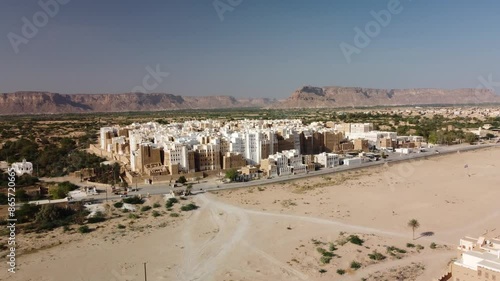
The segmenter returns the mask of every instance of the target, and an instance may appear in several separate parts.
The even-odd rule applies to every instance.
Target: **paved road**
[[[232,189],[284,182],[311,177],[315,177],[343,171],[353,170],[382,165],[386,163],[394,163],[428,157],[438,156],[440,155],[474,150],[493,147],[500,147],[500,144],[488,144],[476,145],[460,144],[462,145],[442,146],[431,148],[427,148],[426,152],[405,154],[395,153],[388,153],[389,157],[383,160],[369,162],[354,166],[340,166],[328,169],[322,169],[317,171],[313,171],[306,174],[282,176],[269,179],[254,180],[249,182],[227,183],[204,182],[193,185],[193,192]],[[128,192],[131,196],[140,194],[144,195],[148,194],[153,195],[169,193],[173,188],[167,183],[157,183],[152,185],[146,184],[138,184],[139,191],[135,192]],[[108,193],[107,197],[104,192],[94,196],[90,196],[85,199],[92,198],[98,201],[110,200],[120,198],[120,196]],[[178,190],[183,190],[183,188],[174,188]]]

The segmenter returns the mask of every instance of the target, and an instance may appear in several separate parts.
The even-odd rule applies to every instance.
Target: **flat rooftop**
[[[483,267],[494,271],[500,272],[500,259],[496,254],[492,254],[487,252],[471,251],[467,251],[469,252],[464,253],[464,255],[469,255],[483,260],[479,262],[478,261],[477,266]]]

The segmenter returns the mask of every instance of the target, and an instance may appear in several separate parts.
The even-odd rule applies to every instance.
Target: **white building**
[[[171,169],[171,165],[177,164],[179,165],[179,169],[185,172],[189,172],[194,169],[194,167],[190,167],[189,162],[189,157],[188,155],[189,149],[186,144],[175,143],[171,143],[164,148],[165,158],[167,162],[167,158],[169,163],[165,162],[164,165]]]
[[[22,162],[16,162],[12,164],[12,167],[17,175],[20,176],[24,174],[28,174],[31,175],[33,171],[33,166],[31,162],[27,162],[24,158]]]
[[[354,166],[361,165],[363,163],[363,159],[361,158],[356,157],[354,158],[347,158],[343,160],[344,164],[344,165],[349,166]]]
[[[244,155],[246,155],[245,152],[245,141],[241,134],[237,133],[233,133],[230,137],[229,151],[232,152]]]
[[[279,153],[279,152],[275,154],[269,156],[269,159],[273,159],[275,161],[277,169],[278,175],[288,175],[292,174],[292,168],[288,163],[288,159],[283,153]]]
[[[262,135],[260,132],[256,131],[250,131],[245,134],[245,154],[244,154],[246,159],[249,164],[254,165],[259,164],[261,159],[262,139]]]
[[[314,156],[314,161],[317,163],[321,164],[323,167],[328,168],[332,168],[339,165],[339,155],[337,154],[331,153],[327,153],[323,152]]]
[[[307,165],[303,164],[302,162],[302,158],[298,151],[294,149],[295,150],[290,150],[281,152],[288,158],[289,167],[290,166],[291,166],[293,170],[293,174],[299,174],[306,173],[307,171]]]
[[[371,123],[352,123],[350,126],[350,133],[354,134],[361,133],[365,133],[369,132],[373,130],[373,124]]]

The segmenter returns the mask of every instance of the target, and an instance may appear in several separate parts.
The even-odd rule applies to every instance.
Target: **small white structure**
[[[349,166],[354,166],[361,165],[363,161],[363,159],[361,158],[347,158],[342,161],[344,161],[344,165]]]
[[[12,167],[17,175],[20,176],[24,174],[28,174],[31,175],[33,171],[33,166],[31,162],[27,162],[24,158],[22,162],[16,162],[12,164]]]
[[[314,156],[314,161],[322,166],[326,168],[331,168],[335,167],[339,165],[339,155],[337,154],[331,153],[327,153],[323,152]]]
[[[397,153],[405,154],[409,154],[411,151],[411,149],[407,148],[396,148],[395,151]]]
[[[83,188],[86,194],[89,195],[98,195],[98,193],[96,187],[97,186],[86,186]]]

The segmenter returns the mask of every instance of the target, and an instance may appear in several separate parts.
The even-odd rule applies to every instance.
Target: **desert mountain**
[[[310,108],[331,107],[382,106],[386,105],[390,106],[409,105],[429,105],[444,104],[448,105],[471,104],[498,103],[500,99],[494,92],[487,89],[474,89],[470,88],[449,90],[445,89],[382,89],[351,87],[338,87],[334,86],[326,87],[321,87],[305,86],[298,89],[285,101],[276,106],[280,108]]]
[[[381,89],[350,87],[321,87],[305,86],[296,90],[288,99],[279,101],[269,98],[237,98],[229,96],[183,96],[161,93],[75,94],[63,94],[47,92],[17,92],[0,94],[0,115],[31,114],[79,113],[90,112],[160,111],[165,110],[195,109],[215,109],[252,107],[267,108],[325,108],[379,106],[418,105],[426,105],[445,104],[449,105],[470,104],[500,103],[500,97],[490,90],[484,89],[456,89],[452,90],[440,89]]]
[[[272,104],[275,100],[262,98],[239,100],[230,96],[203,96],[197,97],[183,96],[161,93],[150,93],[146,94],[140,93],[96,94],[64,94],[45,92],[17,92],[0,94],[0,114],[6,115],[15,114],[44,114],[67,113],[102,112],[148,111],[176,110],[181,109],[205,109],[251,107],[263,107]]]

